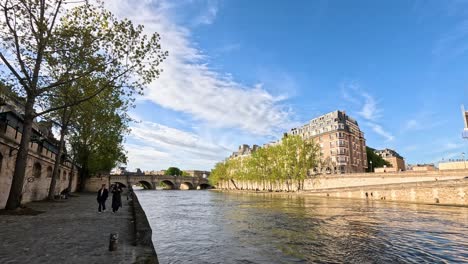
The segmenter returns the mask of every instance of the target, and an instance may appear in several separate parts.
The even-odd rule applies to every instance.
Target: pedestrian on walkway
[[[112,207],[113,213],[117,212],[120,207],[122,207],[121,194],[122,190],[120,186],[121,185],[116,184],[112,189]]]
[[[108,197],[108,191],[106,187],[106,184],[102,184],[101,190],[100,188],[97,195],[97,201],[99,205],[98,210],[99,213],[101,213],[101,208],[103,212],[104,210],[105,212],[106,208],[105,204]]]

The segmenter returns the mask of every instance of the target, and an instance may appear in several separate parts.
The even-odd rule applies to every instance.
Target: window
[[[53,172],[52,167],[49,166],[47,169],[47,176],[48,178],[52,178],[52,174]]]
[[[63,179],[65,182],[66,178],[66,173],[67,175],[66,171],[63,171],[62,181]]]
[[[33,166],[33,176],[36,178],[40,178],[41,176],[41,168],[42,170],[40,163],[36,162]]]

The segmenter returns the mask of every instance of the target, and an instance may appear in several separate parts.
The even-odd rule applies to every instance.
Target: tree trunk
[[[72,185],[74,177],[74,171],[75,165],[74,167],[75,161],[75,155],[73,155],[74,157],[72,161],[72,167],[70,173],[70,177],[68,185],[68,189],[70,193],[72,190]]]
[[[233,184],[236,189],[239,190],[239,189],[233,179],[230,179],[230,180]]]
[[[16,159],[15,168],[14,172],[10,191],[6,206],[5,208],[8,210],[13,210],[21,206],[22,193],[27,164],[28,155],[29,151],[29,146],[30,140],[32,133],[32,126],[34,117],[33,114],[34,112],[33,107],[34,101],[28,100],[25,106],[25,114],[23,122],[23,128],[21,140],[19,148]]]
[[[52,177],[49,190],[48,199],[50,200],[54,200],[56,183],[57,181],[57,176],[60,177],[60,175],[57,175],[61,162],[61,157],[63,152],[65,135],[67,133],[66,129],[67,128],[62,126],[60,133],[60,140],[58,152],[56,156],[56,157],[53,170]]]
[[[85,181],[88,176],[89,172],[88,171],[87,164],[83,164],[82,166],[83,166],[79,173],[80,177],[80,181],[79,190],[81,192],[85,190]]]

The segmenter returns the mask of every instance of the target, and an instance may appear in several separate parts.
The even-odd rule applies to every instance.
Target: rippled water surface
[[[234,193],[222,193],[211,191],[137,191],[153,230],[153,239],[160,263],[343,263],[468,263],[468,208],[390,203],[375,201],[336,199],[283,195]]]

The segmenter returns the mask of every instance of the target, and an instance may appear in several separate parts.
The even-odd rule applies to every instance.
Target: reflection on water
[[[153,229],[153,240],[161,263],[334,263],[338,262],[355,263],[468,263],[468,208],[388,203],[376,201],[333,199],[287,195],[234,193],[221,193],[210,191],[138,191],[137,193]]]

